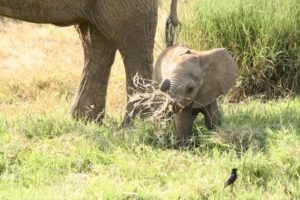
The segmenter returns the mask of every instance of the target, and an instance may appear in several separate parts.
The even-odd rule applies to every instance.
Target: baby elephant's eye
[[[187,94],[189,94],[193,93],[194,89],[194,87],[192,86],[187,86],[186,91]]]

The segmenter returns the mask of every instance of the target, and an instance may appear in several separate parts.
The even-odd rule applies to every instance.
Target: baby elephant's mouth
[[[184,108],[178,105],[179,104],[172,103],[170,104],[171,108],[171,112],[175,114],[176,113],[180,112],[180,111]]]
[[[172,114],[173,112],[174,114],[179,112],[186,107],[192,104],[192,101],[189,101],[189,103],[186,102],[185,104],[182,104],[175,101],[171,101],[170,104]]]

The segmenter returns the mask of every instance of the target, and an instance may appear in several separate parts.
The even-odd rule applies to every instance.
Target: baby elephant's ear
[[[199,52],[199,59],[203,61],[208,64],[206,72],[206,75],[203,80],[203,84],[200,89],[195,100],[197,103],[194,104],[195,107],[202,107],[212,103],[215,99],[221,95],[225,94],[234,84],[237,76],[237,65],[227,50],[223,48],[219,48],[208,51]]]

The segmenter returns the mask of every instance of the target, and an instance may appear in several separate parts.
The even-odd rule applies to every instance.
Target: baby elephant
[[[217,103],[216,98],[225,93],[234,85],[237,74],[237,65],[227,50],[223,48],[214,49],[207,51],[197,51],[190,49],[184,45],[176,45],[168,48],[160,55],[153,71],[153,79],[159,83],[160,83],[160,90],[168,94],[173,103],[181,107],[182,109],[174,115],[177,136],[180,141],[184,141],[192,134],[193,122],[199,112],[203,114],[206,127],[211,130],[217,125],[221,125],[221,115]]]

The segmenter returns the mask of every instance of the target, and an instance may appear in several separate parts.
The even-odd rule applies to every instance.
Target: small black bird
[[[237,178],[237,168],[233,168],[231,172],[231,174],[227,180],[224,184],[224,188],[230,185],[233,185]]]

